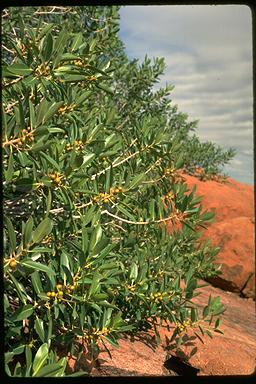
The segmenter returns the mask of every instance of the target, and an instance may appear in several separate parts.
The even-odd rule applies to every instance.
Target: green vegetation
[[[212,263],[218,250],[200,241],[198,230],[212,220],[213,213],[203,212],[199,197],[188,191],[181,174],[182,167],[204,166],[206,159],[186,156],[193,143],[200,146],[204,158],[204,145],[187,137],[194,124],[187,123],[187,117],[177,111],[168,98],[172,86],[153,92],[152,88],[164,70],[164,59],[146,59],[142,64],[128,60],[118,36],[119,20],[117,7],[62,7],[18,8],[12,7],[3,11],[3,109],[2,113],[3,135],[4,247],[5,365],[7,375],[24,377],[61,376],[66,374],[66,357],[60,354],[63,349],[78,357],[87,350],[89,360],[88,371],[76,374],[88,374],[99,352],[99,343],[117,345],[120,336],[154,328],[157,336],[157,320],[167,326],[175,325],[174,332],[170,331],[170,340],[180,340],[187,328],[191,328],[199,338],[218,329],[220,321],[214,317],[224,310],[218,298],[210,299],[202,314],[191,301],[197,293],[197,280],[219,274],[218,268]],[[217,167],[228,160],[232,153],[218,152],[210,166]]]

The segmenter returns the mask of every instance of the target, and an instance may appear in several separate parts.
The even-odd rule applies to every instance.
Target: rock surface
[[[202,196],[202,202],[203,210],[215,211],[215,220],[207,229],[203,231],[203,237],[211,239],[212,244],[221,248],[220,252],[216,258],[216,263],[222,264],[222,275],[209,280],[212,284],[226,290],[239,293],[245,297],[251,297],[255,298],[255,238],[254,193],[253,186],[240,183],[230,178],[224,183],[220,183],[215,181],[201,181],[197,178],[189,175],[183,175],[190,190],[196,184],[196,195]]]
[[[256,341],[256,330],[255,307],[252,299],[244,299],[231,292],[225,292],[215,287],[209,286],[200,288],[201,294],[193,299],[201,307],[205,306],[207,302],[209,294],[213,297],[220,296],[223,303],[226,307],[226,311],[222,316],[222,323],[220,328],[225,334],[214,334],[213,339],[206,336],[203,344],[198,340],[193,341],[197,349],[197,353],[189,359],[189,363],[194,367],[200,370],[198,375],[251,375],[255,371]],[[165,335],[171,336],[165,328],[159,328],[162,340],[162,344],[155,348],[150,333],[142,335],[141,339],[137,338],[132,341],[128,339],[121,339],[119,348],[110,347],[112,355],[112,360],[105,351],[99,355],[100,367],[92,371],[93,376],[158,376],[175,375],[175,373],[166,369],[163,365],[168,355],[165,342]],[[184,348],[184,353],[188,354],[193,346]]]

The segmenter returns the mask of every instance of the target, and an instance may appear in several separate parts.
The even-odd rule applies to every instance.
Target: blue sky
[[[147,6],[123,6],[120,11],[120,36],[125,45],[127,53],[130,58],[136,58],[143,60],[146,54],[150,57],[164,57],[167,67],[159,85],[164,86],[167,82],[175,86],[171,96],[173,103],[178,105],[180,111],[185,112],[189,115],[190,120],[199,120],[197,133],[202,141],[211,141],[226,148],[231,146],[237,149],[237,154],[230,164],[223,170],[238,181],[253,184],[253,93],[252,44],[252,18],[250,8],[245,5],[220,5],[216,6],[204,5],[163,5]]]

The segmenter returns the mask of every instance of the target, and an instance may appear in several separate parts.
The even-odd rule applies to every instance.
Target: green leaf
[[[35,188],[34,178],[21,178],[14,182],[14,185],[17,191],[24,192],[28,192]]]
[[[53,323],[52,319],[51,314],[48,314],[48,326],[47,333],[48,347],[50,347],[51,340],[52,336]]]
[[[53,49],[53,38],[51,34],[52,33],[48,33],[44,40],[43,48],[43,52],[42,53],[45,61],[48,61],[51,57]]]
[[[51,165],[58,171],[60,171],[60,166],[53,158],[48,155],[47,155],[43,152],[41,152],[40,155],[42,157]]]
[[[47,199],[46,206],[47,210],[46,211],[46,216],[48,217],[51,207],[52,203],[52,195],[50,187],[49,189]]]
[[[134,177],[134,178],[130,183],[128,187],[128,190],[134,189],[136,187],[140,184],[143,179],[145,179],[145,173],[142,173],[138,175]]]
[[[14,171],[13,164],[13,155],[11,151],[10,153],[8,163],[8,167],[6,171],[5,172],[5,177],[6,183],[8,183],[12,180]]]
[[[136,218],[127,210],[120,204],[117,207],[118,211],[122,212],[126,217],[133,221],[136,221]]]
[[[134,261],[131,266],[130,277],[130,279],[136,280],[138,275],[138,266]]]
[[[209,313],[209,306],[205,306],[203,310],[203,318],[207,317]]]
[[[48,357],[49,352],[47,343],[45,343],[41,345],[36,354],[34,360],[32,368],[33,372],[32,377],[36,376],[45,363]]]
[[[214,216],[214,212],[207,212],[203,213],[200,217],[200,220],[207,222],[211,222],[213,220]]]
[[[108,336],[104,336],[104,337],[111,345],[115,347],[119,347],[119,345],[117,341],[111,336],[110,335]]]
[[[31,372],[32,364],[32,353],[31,349],[27,344],[25,347],[26,364],[26,368],[25,377],[26,377],[30,376]]]
[[[64,374],[66,366],[66,358],[64,357],[61,359],[56,363],[49,364],[43,367],[34,375],[32,376],[39,377],[57,377],[64,376]]]
[[[87,229],[84,225],[82,228],[82,250],[84,254],[86,254],[88,247],[88,234]]]
[[[42,284],[41,283],[40,276],[38,271],[36,271],[31,274],[31,281],[34,289],[37,294],[41,294],[39,293],[43,292]]]
[[[26,305],[26,299],[27,297],[26,292],[23,285],[15,278],[13,274],[9,274],[11,280],[12,280],[17,291],[17,294],[23,304]]]
[[[36,127],[37,127],[42,124],[42,123],[47,112],[49,107],[49,105],[48,101],[44,98],[43,98],[39,105],[38,105],[36,113]]]
[[[23,353],[25,346],[26,345],[21,345],[17,347],[12,350],[12,352],[15,356],[16,355]]]
[[[90,91],[86,91],[84,92],[76,99],[75,100],[76,105],[77,105],[81,104],[91,96],[92,92]]]
[[[100,287],[100,276],[96,274],[93,276],[93,280],[88,293],[88,298],[89,298],[97,292],[98,292],[98,291]]]
[[[45,237],[51,232],[53,227],[53,223],[52,220],[47,217],[38,225],[38,226],[35,230],[32,235],[33,243],[40,243],[43,239]]]
[[[101,240],[102,236],[102,227],[98,224],[95,228],[93,232],[90,240],[89,251],[92,252],[94,248],[98,243]]]
[[[215,328],[216,329],[220,326],[221,322],[221,320],[222,319],[218,318],[215,323],[214,329]]]
[[[95,83],[95,86],[100,89],[112,95],[114,95],[114,92],[112,88],[111,90],[111,88],[99,83]]]
[[[32,233],[34,222],[33,224],[33,219],[34,218],[30,217],[25,224],[23,236],[23,248],[26,249],[27,245],[28,245],[32,238]]]
[[[11,318],[13,322],[20,321],[26,319],[33,314],[34,310],[33,305],[29,304],[19,308],[17,311],[15,311]]]
[[[69,37],[69,35],[64,27],[60,32],[57,38],[56,39],[54,44],[54,48],[53,53],[57,54],[56,55],[56,61],[54,61],[54,66],[57,64],[60,59],[60,56],[64,49],[66,45],[66,42]]]
[[[31,149],[31,152],[36,152],[34,153],[41,151],[42,151],[50,147],[52,143],[50,142],[45,143],[43,142],[38,142],[34,144]]]
[[[81,46],[83,39],[83,35],[80,31],[79,33],[75,34],[72,44],[70,50],[71,48],[71,52],[72,52],[76,50]]]
[[[17,63],[17,64],[8,65],[6,69],[11,73],[15,75],[23,77],[23,76],[27,76],[32,73],[32,69],[30,68],[26,65],[21,63]]]
[[[10,253],[11,255],[14,251],[16,247],[16,236],[13,225],[11,220],[6,216],[5,218],[8,232],[9,240],[10,249]]]
[[[30,99],[29,100],[29,120],[31,129],[34,129],[35,127],[36,118],[35,117],[35,111],[34,106]]]
[[[151,199],[149,205],[149,207],[150,219],[154,221],[155,219],[155,200],[153,199]]]
[[[36,316],[35,325],[35,329],[41,341],[44,343],[45,339],[44,324],[42,320],[37,317]]]
[[[61,102],[56,102],[52,104],[45,114],[42,119],[42,124],[43,124],[53,116],[64,103],[63,101],[59,101]],[[62,132],[64,131],[62,130],[61,130]]]
[[[23,260],[19,263],[27,267],[44,272],[51,275],[55,275],[55,274],[54,270],[47,266],[38,262],[35,262],[31,260]]]
[[[53,29],[54,25],[53,23],[47,23],[41,30],[39,34],[39,38],[41,39],[49,32]]]

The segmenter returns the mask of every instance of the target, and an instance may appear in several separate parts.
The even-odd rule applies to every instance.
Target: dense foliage
[[[219,298],[211,299],[202,314],[190,300],[196,295],[197,279],[209,277],[220,272],[212,262],[218,250],[205,243],[200,242],[199,227],[212,220],[213,213],[203,212],[199,197],[188,191],[181,174],[181,167],[204,166],[205,162],[186,150],[190,147],[188,133],[193,127],[184,114],[179,113],[168,97],[172,87],[153,91],[153,87],[164,70],[164,59],[145,59],[143,63],[128,60],[118,36],[119,21],[118,8],[114,7],[71,7],[9,8],[3,12],[3,108],[2,112],[3,130],[4,252],[5,358],[7,374],[17,376],[63,376],[66,371],[66,357],[59,358],[62,345],[75,355],[87,352],[92,362],[97,358],[100,343],[118,345],[118,340],[123,334],[139,332],[144,329],[155,329],[156,336],[158,319],[167,326],[175,325],[170,334],[171,341],[184,333],[188,327],[193,329],[198,337],[218,331],[219,319],[212,323],[213,318],[224,310]],[[221,152],[211,165],[217,167],[228,159],[228,154]]]

